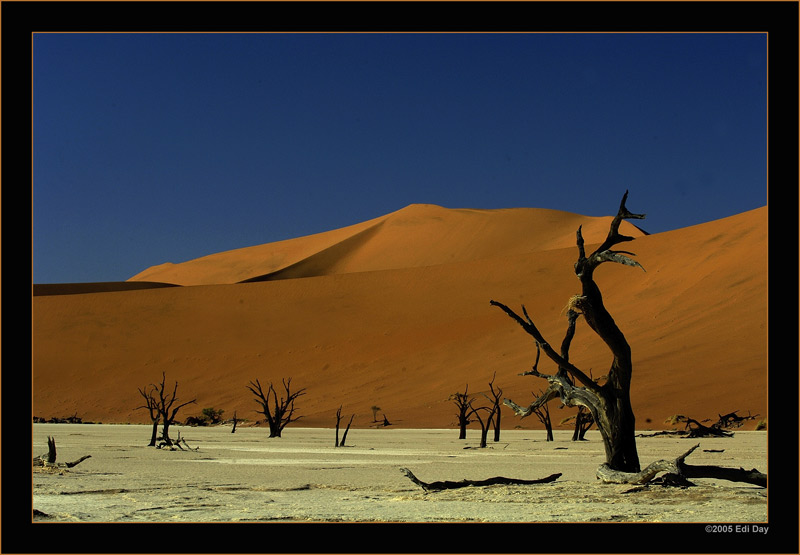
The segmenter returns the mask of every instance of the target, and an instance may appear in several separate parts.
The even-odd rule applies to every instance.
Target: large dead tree
[[[529,373],[547,380],[550,386],[525,409],[508,399],[503,402],[521,416],[526,416],[551,399],[559,396],[563,404],[571,406],[585,406],[590,412],[603,438],[607,465],[614,470],[626,472],[640,472],[640,466],[635,439],[635,419],[630,400],[630,388],[632,372],[631,350],[623,334],[605,307],[600,290],[593,278],[595,269],[604,262],[614,262],[642,268],[628,256],[633,253],[611,250],[615,245],[634,239],[619,233],[620,223],[626,219],[643,219],[645,214],[633,214],[626,208],[627,190],[617,213],[613,219],[606,240],[587,257],[580,226],[577,231],[578,259],[574,266],[575,273],[581,283],[582,293],[571,298],[567,311],[567,330],[559,353],[544,338],[522,306],[524,318],[505,305],[492,300],[491,304],[502,309],[531,335],[542,350],[559,368],[554,375],[542,374],[535,368]],[[606,383],[600,385],[584,372],[569,362],[569,348],[575,333],[576,321],[581,314],[590,327],[607,345],[613,356]]]
[[[580,226],[577,231],[578,259],[574,266],[575,273],[581,283],[582,293],[571,298],[567,306],[567,328],[559,353],[544,338],[523,306],[523,318],[505,305],[493,300],[489,304],[499,307],[533,337],[536,343],[557,366],[557,373],[550,375],[540,373],[535,366],[529,373],[547,380],[548,388],[525,409],[507,398],[504,403],[522,417],[532,414],[536,409],[555,397],[559,397],[564,405],[585,407],[590,413],[601,434],[605,446],[606,461],[598,470],[597,475],[600,480],[629,483],[645,483],[661,471],[680,477],[705,477],[748,482],[766,486],[766,476],[755,469],[748,471],[712,466],[690,467],[683,461],[695,448],[672,461],[656,461],[641,471],[635,440],[635,417],[631,406],[630,391],[632,372],[631,350],[624,336],[605,307],[600,290],[593,278],[594,270],[603,262],[614,262],[644,269],[630,257],[631,252],[611,250],[615,245],[634,239],[618,232],[623,219],[643,219],[645,214],[632,214],[626,207],[628,192],[626,191],[604,242],[587,257]],[[576,321],[581,314],[589,326],[604,342],[613,356],[611,366],[604,383],[600,383],[569,362],[569,348],[575,333]]]
[[[295,404],[296,399],[305,394],[305,387],[296,391],[291,391],[291,378],[282,380],[285,394],[279,398],[277,393],[271,382],[266,393],[258,379],[251,381],[247,387],[256,396],[255,401],[261,406],[261,410],[257,411],[264,415],[269,426],[269,438],[280,437],[283,430],[289,423],[299,420],[302,416],[294,417]]]

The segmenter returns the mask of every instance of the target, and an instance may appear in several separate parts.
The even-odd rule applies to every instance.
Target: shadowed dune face
[[[338,406],[346,418],[355,413],[354,427],[371,425],[374,404],[398,427],[455,427],[457,410],[448,397],[469,385],[469,392],[481,396],[493,376],[505,396],[525,405],[547,382],[519,374],[531,367],[536,353],[532,338],[502,312],[488,304],[491,298],[517,309],[522,302],[549,342],[560,344],[565,328],[564,305],[580,288],[572,268],[577,256],[574,233],[581,224],[588,249],[604,240],[611,218],[588,218],[564,212],[529,209],[489,210],[451,210],[429,205],[414,205],[386,216],[328,233],[212,255],[182,264],[152,267],[131,279],[193,286],[33,297],[33,362],[34,414],[45,418],[77,414],[86,420],[109,422],[147,422],[136,388],[158,380],[164,370],[169,383],[179,381],[179,398],[198,402],[180,411],[179,420],[212,406],[251,420],[260,418],[246,383],[257,378],[278,385],[284,376],[308,391],[297,403],[300,425],[333,427]],[[625,245],[646,270],[605,263],[595,272],[605,303],[632,346],[634,370],[631,396],[639,429],[672,427],[663,421],[677,412],[700,420],[737,410],[767,417],[767,209],[762,208],[725,219],[651,236],[623,222],[622,232],[637,238]],[[569,359],[584,371],[603,376],[611,363],[610,352],[580,319]],[[503,408],[503,427],[540,427],[533,418],[519,419]],[[555,424],[576,411],[553,403],[550,408]],[[552,363],[542,359],[540,371],[553,373]]]

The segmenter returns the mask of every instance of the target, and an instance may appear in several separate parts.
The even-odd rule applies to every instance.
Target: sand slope
[[[372,425],[372,405],[378,405],[396,427],[442,427],[455,426],[455,409],[448,396],[469,384],[470,393],[484,392],[496,371],[495,385],[520,404],[528,401],[546,382],[517,374],[531,367],[535,353],[531,338],[488,300],[495,299],[517,309],[522,302],[550,342],[560,342],[564,329],[562,310],[569,296],[580,291],[572,266],[576,258],[575,229],[583,224],[587,247],[604,239],[610,218],[588,218],[564,212],[529,209],[491,210],[451,210],[429,205],[414,205],[386,216],[319,235],[221,253],[181,264],[152,267],[131,279],[193,286],[33,297],[33,364],[34,414],[43,417],[78,415],[87,420],[110,422],[147,422],[137,390],[167,373],[169,384],[178,379],[181,400],[198,399],[178,415],[180,419],[212,406],[251,420],[260,417],[245,384],[258,377],[263,383],[291,376],[295,386],[308,388],[297,404],[302,426],[333,426],[339,405],[346,416],[355,413],[354,427]],[[667,417],[678,412],[700,419],[736,410],[767,416],[767,207],[721,220],[666,233],[646,235],[626,222],[622,232],[638,237],[626,246],[647,271],[605,263],[595,274],[606,304],[632,346],[634,362],[632,398],[639,428],[660,428]],[[580,321],[570,361],[599,377],[612,362],[606,347]],[[521,420],[504,411],[505,426],[539,427],[533,418]],[[554,421],[575,413],[573,408],[559,410],[552,404]],[[552,365],[543,361],[541,371],[552,371]]]

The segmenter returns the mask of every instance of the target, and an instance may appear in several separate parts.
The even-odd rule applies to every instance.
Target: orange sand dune
[[[213,255],[162,270],[152,268],[132,279],[176,283],[217,283],[210,285],[33,297],[33,362],[34,414],[45,418],[77,414],[85,420],[109,422],[148,422],[136,389],[157,380],[166,372],[169,384],[178,379],[181,400],[198,399],[179,413],[179,420],[211,406],[253,421],[260,417],[246,383],[257,378],[263,383],[291,377],[293,386],[308,389],[298,401],[299,425],[333,427],[338,407],[357,427],[372,426],[374,404],[398,427],[454,427],[456,409],[448,397],[455,392],[485,393],[492,376],[505,395],[524,405],[546,382],[518,374],[530,368],[536,352],[531,338],[488,300],[495,299],[517,309],[523,302],[548,341],[560,343],[565,328],[564,305],[580,288],[572,267],[576,258],[575,229],[582,223],[588,248],[604,239],[610,219],[581,217],[563,212],[526,209],[477,211],[414,205],[392,214],[327,234]],[[634,365],[632,395],[638,428],[665,428],[664,419],[678,413],[701,419],[736,410],[767,416],[767,207],[724,219],[666,233],[645,235],[628,225],[623,231],[638,238],[625,245],[646,270],[605,263],[595,274],[606,304],[632,346]],[[606,373],[612,358],[602,342],[580,321],[569,359],[596,377]],[[504,427],[541,427],[533,418],[519,419],[503,408]],[[551,403],[555,423],[576,412]],[[231,283],[276,272],[281,279],[246,283]],[[259,259],[282,251],[283,261]],[[540,371],[553,372],[552,363],[542,360]]]
[[[612,217],[591,218],[554,210],[524,208],[495,210],[446,209],[435,205],[415,204],[385,216],[344,228],[304,237],[223,252],[177,264],[164,264],[150,268],[133,277],[129,281],[147,280],[185,285],[202,285],[258,281],[427,266],[574,246],[576,229],[582,224],[585,237],[605,237]],[[638,238],[645,233],[624,221],[621,232]]]

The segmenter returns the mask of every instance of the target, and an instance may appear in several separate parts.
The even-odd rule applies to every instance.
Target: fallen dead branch
[[[71,468],[83,461],[91,457],[91,455],[86,455],[72,462],[62,463],[57,463],[56,461],[57,455],[55,441],[53,437],[48,436],[48,452],[33,458],[33,467],[58,468]]]
[[[435,491],[473,486],[504,485],[522,485],[548,483],[556,480],[563,474],[559,473],[540,479],[528,480],[508,478],[500,476],[481,480],[442,481],[430,482],[425,482],[418,479],[408,468],[400,468],[400,471],[405,475],[413,482],[421,487],[426,491]]]
[[[194,451],[198,451],[200,447],[191,448],[186,441],[186,439],[181,437],[179,430],[177,440],[168,442],[162,440],[156,447],[159,449],[164,449],[173,451],[177,448],[183,451],[187,450]],[[182,442],[186,446],[185,450],[181,445]]]
[[[707,465],[696,466],[686,464],[684,459],[700,446],[697,444],[674,460],[661,460],[653,462],[643,470],[637,473],[622,472],[613,470],[605,463],[600,466],[597,471],[597,477],[602,481],[608,483],[635,484],[645,484],[649,482],[659,474],[663,472],[669,475],[669,481],[675,485],[688,486],[695,485],[687,479],[692,478],[712,478],[753,484],[763,487],[767,487],[767,475],[755,469],[748,470]]]

